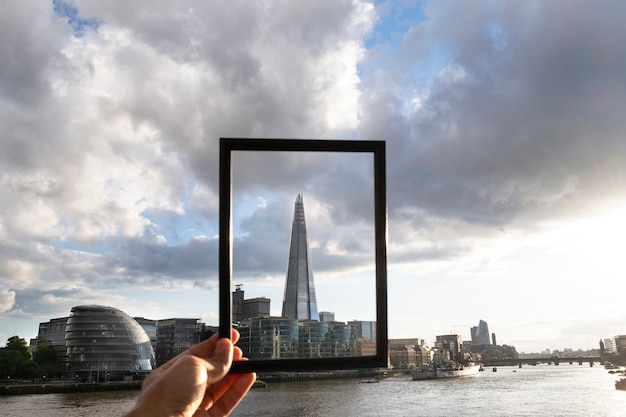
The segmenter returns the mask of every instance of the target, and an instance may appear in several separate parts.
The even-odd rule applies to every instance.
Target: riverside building
[[[245,353],[246,357],[253,359],[309,358],[336,357],[359,356],[359,344],[355,325],[342,322],[326,322],[307,320],[299,320],[280,317],[270,317],[248,320],[244,320],[239,328],[241,336],[238,344]]]
[[[154,361],[154,354],[148,335],[135,320],[120,310],[110,307],[90,305],[72,307],[65,331],[65,342],[67,350],[67,360],[68,372],[78,380],[89,381],[102,381],[131,379],[140,379],[153,369]]]
[[[56,318],[39,324],[39,330],[37,338],[31,340],[31,347],[35,352],[39,343],[50,343],[57,352],[57,368],[55,372],[57,377],[74,378],[83,381],[108,381],[126,379],[142,379],[146,373],[155,368],[158,354],[158,363],[162,364],[186,349],[218,332],[217,326],[207,326],[196,318],[174,318],[162,320],[153,320],[140,317],[132,318],[122,311],[111,307],[95,305],[74,306],[69,317]]]
[[[63,317],[61,318],[54,318],[47,322],[43,322],[39,324],[38,335],[34,342],[31,342],[31,350],[36,351],[38,343],[45,341],[49,342],[55,349],[58,358],[64,357],[66,353],[65,338],[65,334],[67,325],[68,317]]]

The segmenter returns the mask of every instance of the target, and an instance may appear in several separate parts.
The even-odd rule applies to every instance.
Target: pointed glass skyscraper
[[[295,204],[289,255],[288,267],[283,302],[282,317],[300,320],[319,320],[309,249],[302,195],[298,194]]]

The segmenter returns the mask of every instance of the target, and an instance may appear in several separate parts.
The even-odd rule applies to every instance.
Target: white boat
[[[479,375],[480,365],[472,363],[465,364],[458,364],[450,361],[449,363],[436,366],[417,368],[411,371],[411,376],[413,380],[422,380],[444,378],[449,378],[473,376]]]

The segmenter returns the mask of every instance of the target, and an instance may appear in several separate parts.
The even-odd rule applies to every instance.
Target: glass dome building
[[[68,371],[71,376],[84,381],[102,381],[140,379],[153,369],[154,359],[154,353],[148,336],[141,326],[132,318],[120,310],[111,307],[95,305],[73,306],[67,322],[65,337],[68,362]]]

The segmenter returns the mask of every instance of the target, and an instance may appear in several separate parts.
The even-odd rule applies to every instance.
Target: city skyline
[[[29,339],[37,334],[37,322],[66,315],[75,304],[113,305],[133,316],[198,317],[211,326],[218,322],[219,137],[386,140],[389,338],[417,336],[428,340],[463,328],[464,336],[483,317],[500,342],[512,345],[520,352],[597,347],[599,340],[626,333],[622,241],[626,233],[626,48],[625,3],[617,0],[528,2],[381,1],[253,2],[219,4],[190,1],[156,3],[138,0],[123,6],[108,2],[10,0],[0,20],[2,70],[0,80],[0,341],[15,335]],[[243,153],[233,156],[233,285],[244,284],[248,295],[280,300],[283,296],[294,195],[304,194],[318,309],[335,311],[337,320],[374,320],[372,161],[362,155],[284,155]],[[282,314],[278,301],[271,314]]]
[[[514,348],[516,347],[505,342],[502,345],[495,343],[493,339],[485,340],[474,340],[472,336],[475,330],[480,327],[488,329],[488,325],[485,321],[481,319],[478,326],[474,326],[467,329],[470,336],[465,338],[464,332],[447,332],[438,333],[435,338],[431,341],[417,335],[413,335],[403,338],[389,338],[390,341],[397,340],[405,341],[412,340],[416,341],[422,340],[425,346],[431,348],[436,346],[436,338],[452,335],[456,335],[460,337],[463,342],[471,343],[471,345],[481,345],[510,346]],[[83,305],[81,306],[73,306],[70,313],[64,317],[60,317],[50,318],[38,324],[39,332],[39,336],[41,336],[41,325],[45,325],[43,335],[44,339],[49,338],[50,326],[56,326],[55,329],[58,333],[59,322],[64,327],[75,310],[113,310],[120,311],[121,314],[126,315],[126,313],[112,306],[90,305]],[[193,319],[196,323],[201,323],[217,332],[217,327],[209,325],[203,322],[201,318],[179,317],[153,318],[149,318],[142,316],[132,317],[128,316],[137,322],[139,326],[144,327],[143,322],[149,322],[155,326],[159,321],[168,324],[177,321],[183,321],[189,324]],[[554,352],[560,352],[598,350],[600,344],[600,340],[597,346],[586,349],[576,348],[567,346],[553,349],[547,348],[540,351],[526,352],[518,352],[528,354],[540,354]],[[607,349],[614,352],[616,348],[616,337],[626,337],[625,335],[615,335],[602,340],[603,344],[607,343],[611,345]],[[365,329],[361,327],[358,334],[366,334],[367,338],[371,338],[374,332],[371,328]],[[355,321],[356,325],[363,326],[371,322]],[[62,336],[54,335],[55,343],[58,338],[63,339]],[[241,292],[241,289],[237,289],[236,292]],[[270,317],[276,319],[282,317]],[[495,332],[490,334],[495,336]],[[330,321],[335,321],[334,318]]]

